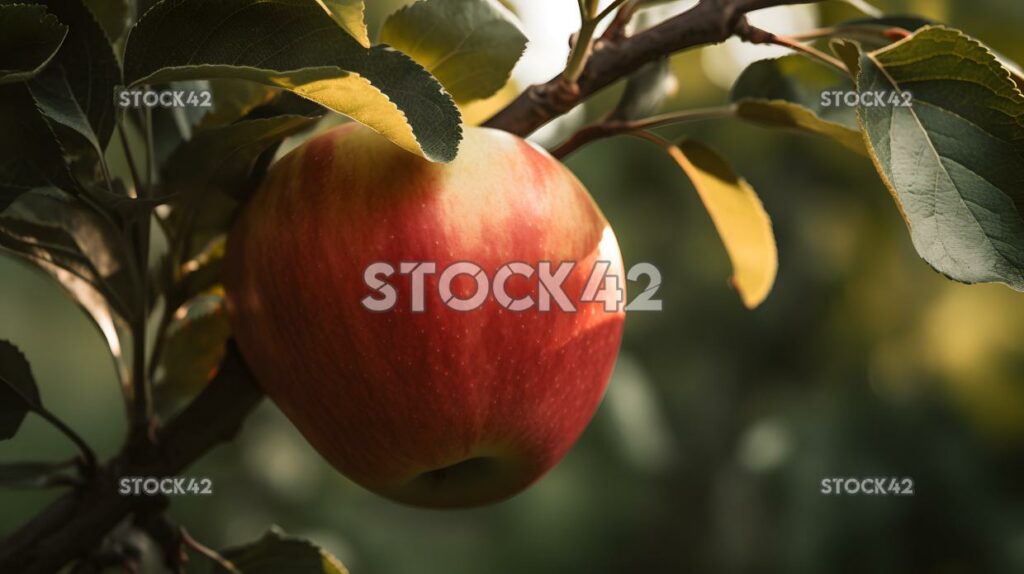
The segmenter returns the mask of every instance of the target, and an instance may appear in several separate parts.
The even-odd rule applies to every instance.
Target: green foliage
[[[731,92],[731,99],[735,103],[738,117],[764,127],[794,129],[827,137],[858,153],[866,153],[853,110],[842,106],[822,107],[822,93],[833,91],[853,91],[853,83],[837,71],[799,55],[791,55],[780,58],[760,61],[749,66],[737,80]]]
[[[915,248],[936,270],[956,280],[969,283],[1003,282],[1017,290],[1024,290],[1024,97],[991,52],[978,42],[954,30],[935,27],[923,29],[907,40],[860,57],[859,92],[911,93],[913,107],[861,106],[857,110],[877,168],[892,192],[909,227]]]
[[[27,360],[17,347],[6,341],[0,340],[0,440],[8,439],[14,436],[28,412],[38,410],[40,405],[39,391]]]
[[[4,209],[20,196],[34,188],[54,185],[71,189],[76,185],[64,160],[64,154],[52,130],[39,112],[26,84],[14,84],[0,87],[0,210]]]
[[[127,325],[137,314],[138,295],[134,276],[119,239],[104,223],[102,218],[68,195],[54,188],[43,188],[24,195],[0,215],[0,246],[32,263],[58,281],[74,300],[91,318],[107,342],[122,377],[127,377],[128,367],[122,354],[122,345],[126,339]]]
[[[116,120],[116,110],[113,96],[115,87],[122,83],[121,69],[105,32],[81,0],[68,0],[46,3],[48,10],[70,29],[52,64],[63,69],[66,79],[80,107],[86,114],[100,144],[105,149],[113,132]]]
[[[287,537],[280,529],[272,528],[259,540],[248,545],[231,548],[223,551],[222,555],[231,562],[242,574],[278,574],[284,572],[299,574],[348,574],[347,568],[336,558],[321,548],[310,542],[301,538]],[[229,572],[217,564],[212,571],[217,574]]]
[[[213,3],[200,0],[165,0],[146,13],[129,35],[125,55],[125,73],[128,83],[134,86],[179,80],[230,78],[248,80],[291,91],[370,126],[404,148],[434,161],[446,162],[455,158],[461,136],[459,110],[430,74],[404,54],[385,47],[367,49],[331,21],[330,15],[314,2],[291,0],[269,3],[252,0],[235,0]]]
[[[46,12],[44,7],[36,5],[15,4],[17,5],[0,5],[0,85],[26,80],[32,77],[50,62],[62,43],[67,33],[67,27],[59,22],[55,16]]]
[[[136,0],[84,0],[84,4],[95,17],[109,39],[113,42],[120,40],[127,31],[136,16],[137,4]]]
[[[365,20],[365,6],[363,0],[324,0],[323,5],[335,22],[355,39],[365,48],[370,48],[371,44]]]
[[[171,397],[189,397],[199,391],[214,375],[224,356],[227,342],[231,334],[223,299],[219,293],[210,293],[195,298],[176,310],[174,319],[167,329],[167,343],[161,358],[162,373],[158,377],[156,382],[158,391],[161,395]]]
[[[189,189],[215,188],[233,195],[241,196],[257,161],[265,151],[287,137],[314,125],[319,118],[299,115],[279,115],[267,118],[245,119],[227,125],[205,129],[196,134],[190,141],[183,144],[171,155],[164,167],[164,179],[170,185],[187,193]]]
[[[434,75],[457,102],[464,103],[489,97],[505,85],[513,68],[525,50],[527,39],[517,24],[513,14],[496,0],[421,0],[398,11],[386,20],[381,35],[382,42],[406,53]]]
[[[27,86],[37,109],[51,130],[62,150],[65,162],[69,165],[73,173],[80,170],[86,175],[95,170],[103,155],[104,151],[85,113],[80,106],[74,95],[62,69],[57,66],[46,70],[28,82]],[[25,111],[32,114],[34,109]]]

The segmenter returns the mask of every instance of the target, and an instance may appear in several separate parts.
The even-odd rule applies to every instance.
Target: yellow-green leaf
[[[433,74],[457,102],[461,103],[490,97],[505,85],[513,68],[525,50],[527,39],[518,26],[515,16],[497,0],[421,0],[391,15],[382,29],[381,41],[407,54]]]
[[[824,136],[837,142],[850,150],[863,155],[867,155],[862,135],[846,126],[825,120],[803,106],[783,100],[742,100],[736,104],[737,115],[746,120],[767,127],[788,128]]]
[[[221,0],[213,3],[206,0],[164,1],[151,8],[130,33],[125,52],[125,74],[128,85],[217,78],[241,79],[285,89],[366,124],[405,149],[433,161],[446,162],[455,158],[461,138],[461,118],[457,107],[435,78],[409,57],[383,45],[367,49],[339,27],[319,4],[305,0]]]
[[[288,536],[277,527],[274,527],[259,540],[246,545],[223,550],[221,554],[227,559],[240,571],[246,574],[278,574],[284,572],[295,574],[348,574],[348,570],[336,557],[317,545],[305,539]],[[218,574],[228,571],[217,564],[212,571]]]
[[[755,191],[746,181],[736,175],[726,161],[711,149],[697,142],[687,140],[667,150],[691,180],[708,212],[724,244],[733,266],[732,284],[748,309],[755,309],[766,299],[774,284],[778,267],[777,249],[771,221]]]
[[[370,48],[371,44],[365,22],[365,6],[363,0],[317,0],[337,24],[361,44],[364,48]]]
[[[750,65],[737,80],[731,91],[731,100],[736,103],[737,117],[768,128],[794,129],[827,137],[860,154],[866,154],[864,145],[853,109],[845,106],[827,105],[823,95],[850,92],[855,88],[850,78],[833,69],[800,55],[789,55],[782,58],[763,60]]]
[[[164,398],[188,396],[200,390],[215,374],[226,352],[226,345],[230,335],[230,327],[219,290],[215,289],[209,293],[198,297],[178,309],[168,329],[166,343],[160,362],[162,369],[158,381],[159,397]]]

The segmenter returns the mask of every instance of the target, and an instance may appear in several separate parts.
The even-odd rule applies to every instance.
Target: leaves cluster
[[[227,229],[286,139],[345,116],[379,132],[399,146],[432,162],[454,160],[461,140],[461,106],[489,97],[504,86],[527,41],[513,15],[496,0],[429,0],[412,5],[389,18],[376,44],[365,25],[363,0],[161,0],[141,11],[129,0],[72,0],[20,3],[0,0],[0,251],[20,258],[53,277],[91,318],[108,345],[134,424],[145,429],[154,411],[166,412],[201,389],[217,370],[230,335],[219,282]],[[78,466],[87,480],[95,462],[87,444],[44,408],[27,359],[13,344],[0,340],[0,439],[12,438],[28,413],[34,412],[60,426],[83,450]],[[254,560],[267,552],[305,572],[345,572],[338,561],[309,544],[274,535],[249,548],[226,553],[248,572],[265,571]],[[0,468],[0,481],[10,484],[52,484],[51,475],[69,469],[69,463],[9,463]],[[209,94],[209,108],[139,106],[124,95],[173,91]]]

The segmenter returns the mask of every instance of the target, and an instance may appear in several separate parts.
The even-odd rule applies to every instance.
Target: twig
[[[182,540],[188,547],[216,563],[229,573],[234,574],[242,574],[240,570],[230,561],[214,550],[200,543],[190,535],[184,527],[180,528]]]
[[[841,37],[850,38],[862,38],[876,40],[898,41],[912,35],[911,31],[898,27],[858,26],[850,26],[821,28],[787,36],[792,40],[804,42],[825,38]]]
[[[41,407],[34,411],[41,417],[52,425],[74,443],[81,453],[84,466],[84,473],[87,477],[91,477],[96,473],[97,463],[95,453],[82,437],[59,418],[48,410]]]
[[[132,403],[129,444],[130,448],[144,450],[152,441],[151,433],[153,412],[151,386],[147,368],[147,339],[149,308],[149,257],[152,220],[148,213],[135,223],[136,268],[139,270],[138,280],[140,305],[131,327],[133,348]],[[133,172],[138,199],[147,199],[152,196],[154,181],[154,148],[151,110],[147,107],[143,113],[143,128],[146,145],[145,184],[138,178],[137,172]]]
[[[813,3],[819,0],[701,0],[695,7],[658,25],[621,41],[604,44],[590,56],[576,84],[577,89],[568,95],[562,87],[563,80],[561,75],[544,84],[533,86],[484,124],[488,126],[523,136],[530,134],[553,119],[566,113],[587,98],[650,61],[690,48],[724,41],[734,34],[744,15],[749,12],[774,6]]]
[[[565,157],[587,144],[602,139],[677,123],[734,117],[736,110],[734,105],[720,107],[691,110],[660,115],[640,120],[630,121],[607,121],[582,128],[551,152],[553,156],[560,159]]]
[[[596,21],[602,21],[625,3],[628,0],[616,0],[607,7],[597,16]]]
[[[619,42],[625,39],[628,26],[640,5],[640,0],[627,0],[619,9],[614,18],[597,42],[596,46],[599,50],[604,44]]]
[[[117,122],[117,127],[123,150],[125,154],[130,173],[135,187],[136,198],[142,185],[143,181],[139,174],[137,166],[127,138],[127,133],[123,126],[124,122]]]
[[[811,46],[796,40],[792,37],[774,34],[749,25],[744,21],[738,34],[745,41],[755,44],[770,44],[785,47],[804,54],[836,68],[845,74],[849,74],[848,68],[842,61]]]
[[[564,83],[570,89],[575,86],[582,72],[591,53],[593,45],[593,36],[599,21],[596,14],[597,0],[581,0],[579,4],[580,8],[581,26],[574,43],[566,68],[562,75]]]
[[[125,496],[118,493],[118,478],[124,476],[146,476],[163,477],[174,476],[217,445],[232,439],[243,422],[264,396],[232,343],[218,374],[196,399],[158,432],[155,456],[149,461],[134,461],[127,449],[103,466],[95,478],[80,489],[60,497],[0,544],[0,572],[17,572],[21,574],[51,574],[96,547],[106,534],[127,516],[152,504],[150,497]]]

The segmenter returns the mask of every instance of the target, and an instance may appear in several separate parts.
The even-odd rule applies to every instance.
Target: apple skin
[[[485,128],[467,128],[459,157],[452,164],[434,164],[406,152],[366,128],[350,123],[315,137],[274,164],[261,190],[249,202],[230,234],[225,270],[229,315],[238,345],[262,387],[318,452],[346,476],[370,490],[401,503],[426,507],[467,507],[496,502],[522,491],[560,461],[587,426],[603,395],[620,345],[625,315],[621,305],[608,312],[600,302],[579,302],[595,261],[606,261],[626,295],[620,250],[610,226],[582,184],[558,160],[516,136]],[[510,311],[499,306],[492,293],[478,310],[458,311],[441,304],[437,279],[448,263],[473,261],[491,276],[508,262],[577,262],[563,287],[577,311]],[[410,312],[412,280],[398,272],[387,280],[398,292],[398,302],[390,312],[370,312],[361,301],[374,293],[364,282],[363,272],[370,263],[435,262],[438,273],[426,277],[426,309]],[[537,294],[537,273],[530,279],[513,275],[506,290],[514,297]],[[453,284],[457,295],[472,296],[476,283],[464,275]]]

